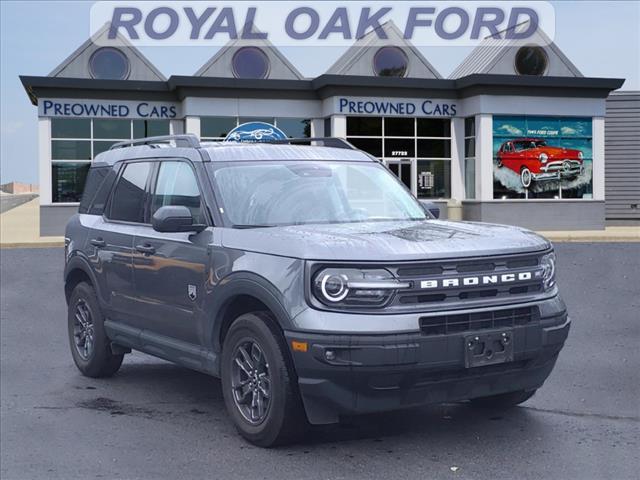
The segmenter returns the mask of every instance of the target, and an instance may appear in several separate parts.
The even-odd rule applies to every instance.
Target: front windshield
[[[543,146],[546,146],[546,142],[542,140],[536,140],[532,141],[526,140],[528,141],[516,141],[514,142],[515,150],[517,151],[521,151],[529,149],[532,149]]]
[[[250,227],[378,221],[423,220],[427,217],[418,202],[405,190],[388,170],[377,163],[289,161],[283,162],[265,161],[212,165],[215,188],[221,200],[223,210],[232,224],[237,227]]]

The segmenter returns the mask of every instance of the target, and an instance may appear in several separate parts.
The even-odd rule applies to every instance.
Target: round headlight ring
[[[556,258],[554,253],[552,252],[543,256],[541,260],[541,264],[543,271],[543,280],[545,289],[551,288],[555,283],[555,262]]]
[[[338,275],[332,274],[325,274],[321,281],[321,293],[327,301],[336,303],[345,299],[349,292],[349,290],[347,286],[348,278],[343,274]]]
[[[542,153],[539,155],[539,159],[542,163],[546,163],[548,159],[548,155],[544,153]]]

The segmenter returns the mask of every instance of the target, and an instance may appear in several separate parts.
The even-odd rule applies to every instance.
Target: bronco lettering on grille
[[[448,288],[464,286],[473,286],[526,281],[530,281],[534,276],[534,272],[520,272],[518,273],[512,273],[496,274],[479,276],[459,277],[448,278],[442,279],[424,280],[420,282],[420,288],[424,289],[443,288]],[[535,272],[535,277],[539,276],[539,272]]]

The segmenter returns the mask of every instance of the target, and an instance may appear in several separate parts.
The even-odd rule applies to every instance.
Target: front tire
[[[83,375],[94,378],[111,376],[117,372],[122,363],[124,354],[114,355],[111,350],[110,341],[104,329],[104,317],[101,310],[93,287],[85,282],[81,282],[74,289],[70,297],[68,308],[68,333],[72,356],[77,367]]]
[[[527,167],[522,167],[520,173],[520,177],[521,183],[524,188],[529,188],[532,182],[532,174],[529,168]]]
[[[233,322],[225,338],[222,353],[221,375],[222,389],[226,407],[239,433],[250,442],[261,447],[268,447],[294,442],[304,431],[307,423],[297,387],[297,382],[293,368],[285,350],[286,345],[276,328],[271,317],[266,312],[257,312],[242,315]]]
[[[489,408],[506,409],[514,407],[530,399],[536,392],[536,390],[530,391],[519,391],[472,399],[471,403],[475,406],[483,408]]]

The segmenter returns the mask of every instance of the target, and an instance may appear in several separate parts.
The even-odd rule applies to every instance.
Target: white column
[[[315,118],[311,120],[311,137],[322,137],[326,136],[324,130],[324,119],[320,118]]]
[[[47,117],[38,117],[38,147],[39,175],[40,205],[50,205],[52,202],[52,166],[51,143],[51,119]]]
[[[493,122],[492,115],[488,114],[478,114],[476,118],[476,199],[482,201],[493,200]]]
[[[200,137],[201,133],[200,117],[188,116],[185,119],[185,133],[192,133]]]
[[[464,173],[464,127],[464,118],[453,117],[451,121],[451,196],[452,200],[460,201],[465,198]]]
[[[180,119],[171,119],[170,122],[170,134],[173,135],[185,134],[184,125],[184,120]]]
[[[346,124],[346,116],[340,115],[333,115],[331,118],[331,136],[334,137],[346,138],[347,133]]]
[[[592,174],[593,190],[593,200],[605,200],[605,117],[593,117],[592,122],[592,140],[593,170]]]

